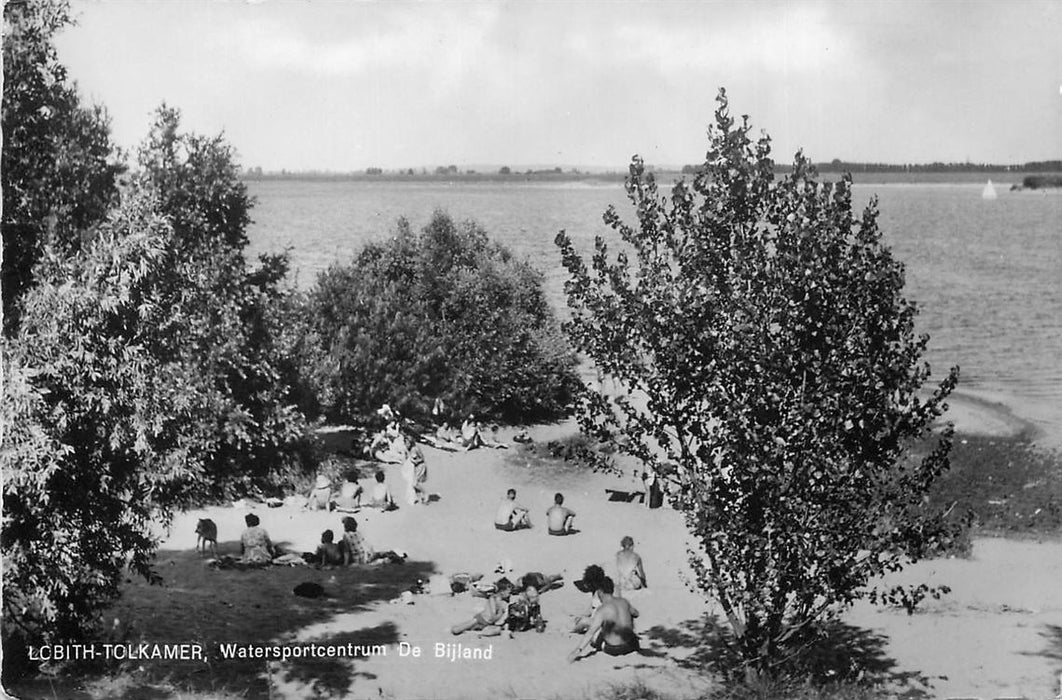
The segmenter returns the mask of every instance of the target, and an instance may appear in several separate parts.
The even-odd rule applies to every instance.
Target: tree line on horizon
[[[627,170],[588,169],[552,167],[521,170],[504,165],[495,170],[460,169],[454,165],[433,167],[384,169],[376,167],[353,171],[295,170],[284,169],[277,171],[265,170],[257,166],[245,169],[241,173],[241,179],[251,181],[288,180],[348,180],[397,178],[402,179],[433,179],[446,178],[489,179],[515,177],[555,179],[579,179],[588,177],[621,180],[629,175]],[[1062,160],[1032,161],[1020,164],[975,163],[971,162],[891,163],[833,160],[813,163],[819,173],[989,173],[1004,172],[1027,173],[1049,173],[1062,172]],[[644,166],[648,172],[696,175],[704,166],[688,164],[678,167],[661,167],[648,164]],[[776,174],[784,174],[791,171],[791,165],[777,162],[773,167]]]

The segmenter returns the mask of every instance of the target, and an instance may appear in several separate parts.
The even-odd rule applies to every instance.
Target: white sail
[[[990,179],[989,179],[982,192],[982,198],[987,200],[992,199],[996,199],[997,195],[996,191]]]

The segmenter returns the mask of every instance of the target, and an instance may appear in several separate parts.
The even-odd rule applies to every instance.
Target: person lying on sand
[[[508,615],[508,604],[512,591],[512,584],[507,578],[503,577],[496,581],[493,594],[486,598],[483,609],[465,622],[454,625],[451,629],[452,635],[459,635],[465,632],[474,630],[478,631],[480,637],[495,636],[500,635]]]
[[[333,531],[329,529],[324,531],[321,536],[321,542],[318,546],[314,554],[314,563],[319,567],[330,567],[344,564],[344,558],[342,550],[334,541],[334,535]]]
[[[386,482],[386,476],[384,471],[378,470],[375,474],[375,482],[364,505],[368,507],[377,508],[387,511],[398,509]]]
[[[599,582],[595,595],[601,603],[590,622],[590,626],[580,643],[568,656],[569,663],[578,660],[585,649],[590,648],[614,656],[619,656],[641,651],[638,637],[634,630],[634,619],[640,614],[627,600],[614,595],[614,583],[610,578],[606,577]]]
[[[495,525],[496,529],[510,532],[520,529],[532,527],[529,520],[529,510],[516,503],[516,489],[508,489],[506,498],[499,504],[495,519]]]
[[[357,522],[351,515],[342,519],[344,530],[343,538],[340,544],[342,555],[342,565],[347,566],[353,564],[370,564],[378,562],[403,563],[406,558],[405,554],[391,550],[379,552],[374,551],[357,530],[358,526]]]
[[[260,520],[257,515],[250,513],[245,516],[245,523],[247,528],[241,535],[241,561],[245,563],[269,563],[278,552],[271,541],[269,535],[260,525]]]
[[[527,586],[533,586],[540,594],[563,586],[563,574],[556,574],[547,576],[539,572],[528,572],[517,581],[517,586],[518,590],[526,589]]]
[[[549,535],[563,536],[575,533],[572,526],[576,513],[563,505],[565,499],[561,493],[556,493],[554,497],[554,505],[549,508],[546,513],[547,517],[547,527]]]

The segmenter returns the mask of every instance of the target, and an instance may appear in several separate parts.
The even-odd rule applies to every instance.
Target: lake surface
[[[1004,403],[1051,432],[1062,432],[1062,192],[1011,192],[997,182],[998,199],[982,201],[979,184],[856,184],[853,198],[860,211],[873,194],[879,196],[880,226],[895,254],[907,267],[907,295],[920,305],[919,329],[931,336],[928,357],[938,379],[952,364],[961,366],[961,392]],[[289,248],[298,286],[311,287],[318,272],[337,262],[347,263],[366,241],[390,237],[400,216],[408,219],[416,231],[427,223],[436,209],[446,210],[455,220],[472,219],[545,274],[549,298],[562,314],[564,273],[553,240],[558,231],[565,228],[579,247],[590,251],[594,235],[608,233],[601,214],[613,203],[628,222],[634,219],[620,184],[546,183],[340,182],[273,181],[247,183],[257,200],[249,233],[251,254]]]

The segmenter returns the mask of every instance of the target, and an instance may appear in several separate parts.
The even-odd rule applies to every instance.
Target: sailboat
[[[993,185],[991,180],[989,179],[982,191],[982,198],[986,200],[992,200],[996,199],[997,195],[996,191]]]

